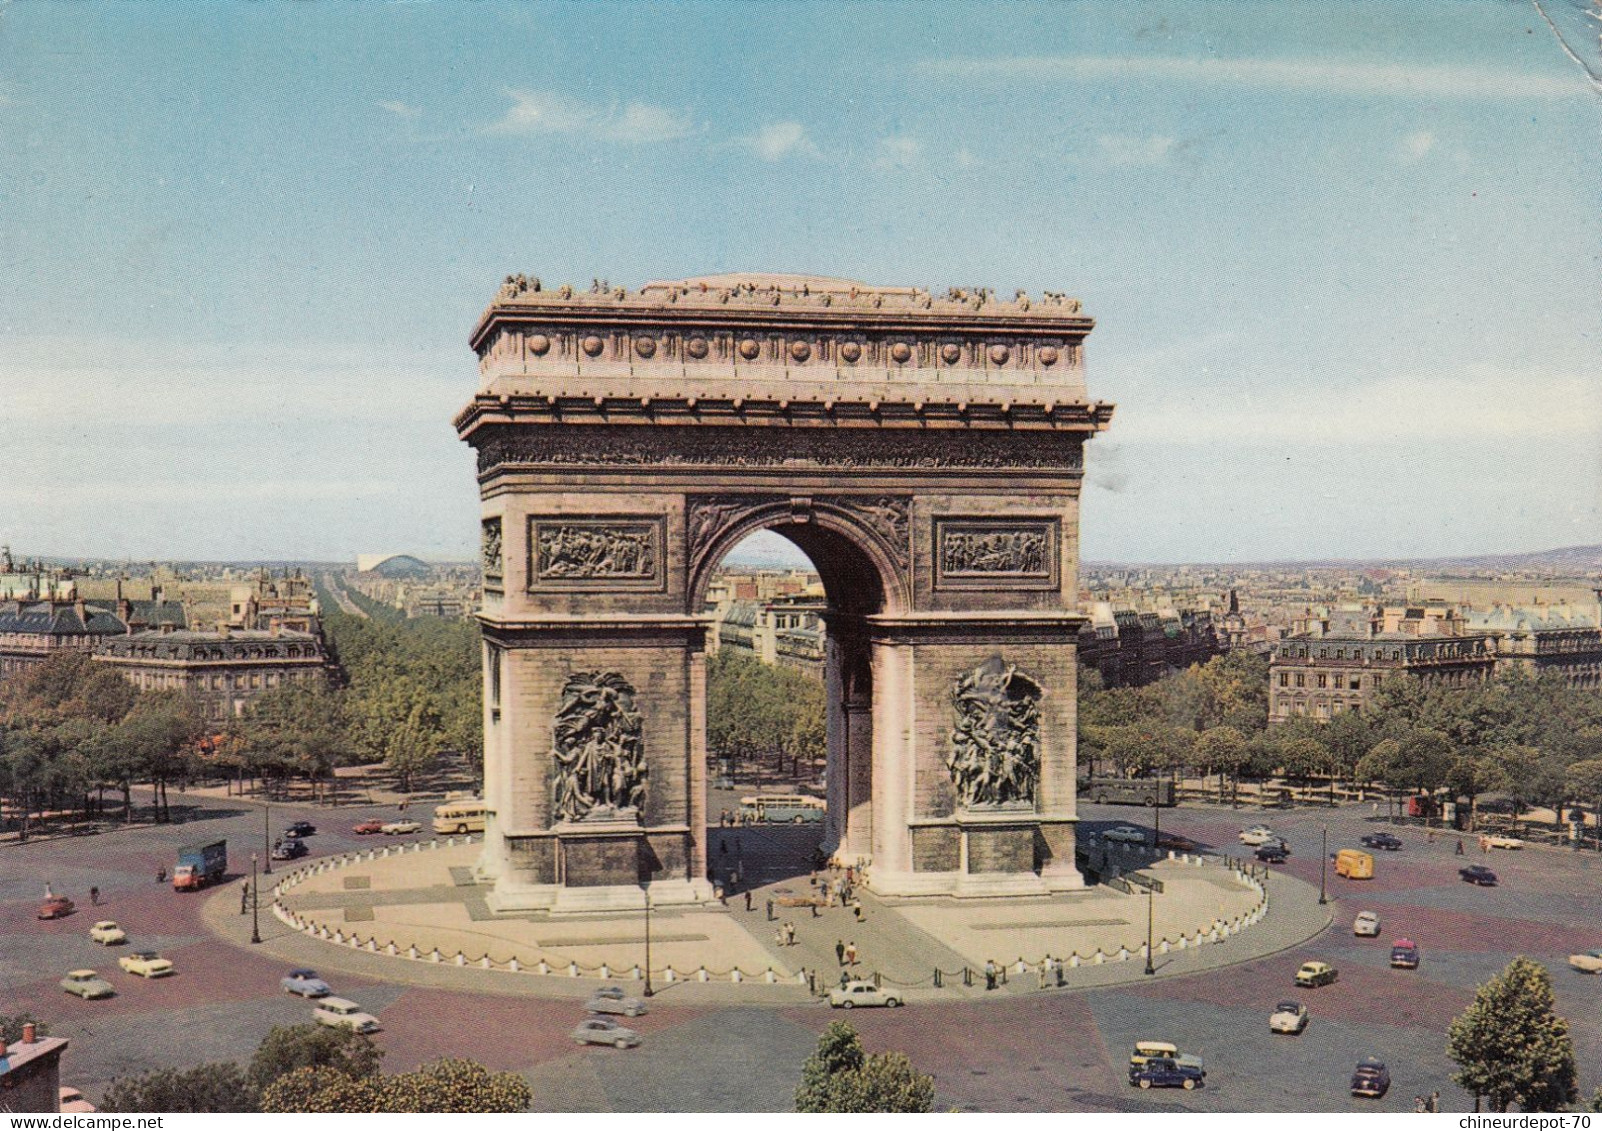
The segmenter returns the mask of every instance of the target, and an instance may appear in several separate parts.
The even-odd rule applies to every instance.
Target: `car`
[[[116,992],[113,986],[102,978],[93,969],[82,969],[69,972],[59,983],[62,989],[69,993],[77,995],[86,1000],[113,996]]]
[[[139,951],[124,955],[118,959],[119,966],[125,971],[148,979],[171,975],[176,973],[172,963],[155,952],[147,951]]]
[[[1390,966],[1394,968],[1407,969],[1414,969],[1418,967],[1420,960],[1420,953],[1416,944],[1410,939],[1403,938],[1395,940],[1393,944],[1390,957]]]
[[[1297,987],[1314,988],[1334,983],[1338,978],[1338,971],[1331,964],[1321,961],[1309,961],[1303,963],[1295,974],[1294,983]]]
[[[69,899],[63,896],[51,896],[40,905],[36,917],[40,920],[50,920],[62,918],[73,913],[76,905]]]
[[[1151,1058],[1144,1065],[1131,1067],[1129,1073],[1130,1084],[1145,1089],[1156,1087],[1181,1087],[1189,1091],[1202,1085],[1206,1074],[1204,1069],[1169,1058]]]
[[[639,1045],[641,1038],[637,1032],[622,1026],[607,1018],[590,1018],[581,1022],[570,1034],[574,1042],[582,1044],[607,1044],[622,1049]]]
[[[1602,973],[1602,949],[1594,949],[1583,953],[1571,955],[1568,960],[1571,967],[1585,973],[1595,974]]]
[[[1258,861],[1270,864],[1281,864],[1287,861],[1290,849],[1281,842],[1272,842],[1257,847],[1254,854]]]
[[[285,829],[284,837],[294,839],[316,835],[316,826],[306,821],[295,821]]]
[[[408,819],[388,822],[381,825],[380,832],[386,835],[408,835],[420,832],[422,827],[418,821]]]
[[[362,1034],[379,1031],[381,1026],[374,1016],[366,1012],[356,1003],[347,999],[329,996],[319,1000],[313,1012],[315,1022],[326,1026],[347,1028]]]
[[[1381,921],[1378,915],[1371,911],[1363,911],[1358,914],[1353,923],[1353,935],[1360,937],[1378,937],[1381,931]]]
[[[86,1100],[79,1089],[67,1085],[59,1086],[58,1095],[58,1110],[62,1113],[92,1113],[97,1111],[96,1107]]]
[[[1264,825],[1256,825],[1241,831],[1239,835],[1240,844],[1247,846],[1260,846],[1273,841],[1283,842],[1283,838]]]
[[[1307,1026],[1309,1019],[1309,1013],[1305,1005],[1293,1000],[1278,1002],[1269,1020],[1270,1028],[1272,1033],[1300,1034]]]
[[[1361,836],[1360,843],[1365,847],[1390,851],[1399,851],[1404,843],[1397,837],[1389,833],[1382,832]]]
[[[648,1012],[648,1006],[644,1001],[638,998],[627,996],[622,988],[617,986],[606,986],[597,990],[586,1003],[585,1008],[594,1013],[611,1013],[634,1017]]]
[[[1145,830],[1128,824],[1121,824],[1105,831],[1101,834],[1103,839],[1114,842],[1133,844],[1145,844],[1147,840],[1147,834]]]
[[[1469,865],[1459,869],[1460,879],[1481,886],[1496,886],[1498,882],[1497,874],[1485,865]]]
[[[1391,1083],[1389,1071],[1383,1061],[1373,1057],[1365,1057],[1356,1064],[1350,1085],[1351,1095],[1372,1098],[1379,1098],[1385,1095]]]
[[[286,861],[293,860],[309,854],[309,848],[302,840],[283,840],[272,848],[271,854],[272,860]]]
[[[842,987],[831,989],[829,999],[831,1007],[850,1009],[857,1007],[881,1006],[895,1008],[903,1004],[903,996],[892,990],[883,990],[870,981],[852,980]]]
[[[1522,850],[1525,842],[1519,838],[1502,834],[1490,834],[1483,838],[1484,843],[1491,848],[1510,850]]]
[[[322,998],[331,994],[331,987],[310,968],[298,968],[292,970],[280,980],[281,987],[286,993],[297,994],[305,998]]]
[[[352,830],[356,835],[370,835],[382,833],[385,822],[376,818],[362,821],[354,826]]]
[[[115,921],[101,921],[94,924],[89,933],[92,941],[106,946],[127,942],[126,932]]]

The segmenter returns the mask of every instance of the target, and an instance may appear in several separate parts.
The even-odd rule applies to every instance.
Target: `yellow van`
[[[1350,879],[1371,879],[1374,875],[1374,857],[1369,853],[1352,849],[1342,849],[1336,854],[1335,863],[1336,874]]]
[[[432,824],[435,834],[457,834],[486,831],[487,804],[483,799],[455,800],[436,807]]]

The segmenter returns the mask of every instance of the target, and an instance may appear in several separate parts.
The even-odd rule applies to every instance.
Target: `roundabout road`
[[[1106,988],[1035,992],[1019,986],[980,999],[850,1015],[871,1050],[900,1049],[936,1078],[940,1106],[972,1110],[1411,1110],[1413,1095],[1439,1090],[1446,1110],[1469,1110],[1470,1100],[1451,1085],[1444,1030],[1478,985],[1518,953],[1544,961],[1553,972],[1559,1006],[1574,1033],[1584,1095],[1601,1083],[1602,1020],[1593,1006],[1598,983],[1567,968],[1566,955],[1602,941],[1602,861],[1548,849],[1491,854],[1503,885],[1485,890],[1458,881],[1451,840],[1427,843],[1422,830],[1404,829],[1402,852],[1377,854],[1377,876],[1366,883],[1327,878],[1334,927],[1281,953],[1222,969]],[[182,843],[227,836],[235,871],[262,842],[262,810],[248,803],[207,799],[176,824],[0,847],[0,977],[9,1013],[29,1009],[73,1042],[63,1063],[64,1079],[97,1098],[114,1076],[211,1060],[246,1058],[271,1026],[309,1020],[310,1006],[278,991],[284,961],[218,937],[205,923],[206,897],[180,895],[154,879]],[[528,1077],[540,1110],[785,1110],[818,1031],[842,1014],[814,1004],[769,1006],[675,1001],[670,989],[637,1024],[646,1041],[636,1050],[577,1048],[566,1035],[582,1012],[573,997],[537,997],[402,983],[374,974],[338,976],[335,988],[380,1016],[386,1068],[394,1072],[443,1055],[465,1055]],[[1163,829],[1238,854],[1237,830],[1260,820],[1287,835],[1293,850],[1288,872],[1318,884],[1320,831],[1327,827],[1331,852],[1378,826],[1367,807],[1276,812],[1200,807],[1165,811]],[[1135,1090],[1125,1082],[1128,1048],[1141,1038],[1168,1040],[1207,1057],[1208,1087],[1194,1092]],[[394,816],[393,807],[316,808],[274,805],[274,828],[302,818],[319,825],[313,855],[348,851],[368,842],[347,830],[365,816]],[[87,928],[99,917],[121,921],[135,946],[153,946],[176,963],[178,976],[147,983],[116,969],[116,951],[90,943]],[[1344,1088],[1352,1065],[1364,1055],[1380,1055],[1393,1069],[1392,1094],[1379,1102],[1353,1100]],[[98,968],[119,990],[111,1000],[83,1003],[55,987],[66,969]],[[1313,1022],[1299,1037],[1270,1035],[1266,1019],[1277,999],[1295,996],[1309,1004]],[[1307,957],[1332,961],[1342,973],[1336,985],[1293,992],[1291,973]],[[32,918],[47,883],[79,902],[77,914],[53,923]],[[1389,941],[1404,934],[1420,944],[1424,963],[1414,972],[1388,968]],[[1086,828],[1148,817],[1135,808],[1084,806]],[[1354,939],[1349,924],[1359,910],[1375,910],[1384,920],[1380,939]],[[103,910],[88,907],[89,886],[101,887]]]

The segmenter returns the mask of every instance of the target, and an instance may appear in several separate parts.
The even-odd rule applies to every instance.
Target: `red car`
[[[40,907],[37,913],[37,918],[41,920],[57,919],[70,914],[75,910],[75,905],[71,900],[61,896],[53,896],[45,901]]]
[[[359,835],[366,835],[377,834],[381,832],[384,822],[378,819],[370,819],[354,825],[353,832]]]

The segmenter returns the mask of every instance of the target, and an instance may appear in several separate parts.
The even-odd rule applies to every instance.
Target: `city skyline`
[[[106,557],[344,559],[378,546],[439,558],[471,558],[477,530],[472,458],[449,424],[476,384],[467,332],[507,272],[582,285],[598,273],[626,285],[717,270],[791,270],[899,284],[1068,290],[1099,323],[1086,352],[1091,396],[1119,404],[1111,431],[1089,446],[1082,553],[1090,561],[1150,562],[1405,558],[1525,551],[1602,542],[1602,374],[1598,359],[1596,172],[1597,84],[1562,49],[1588,31],[1580,4],[1386,6],[1363,16],[1315,5],[836,6],[619,8],[390,5],[379,8],[10,7],[0,42],[0,109],[4,334],[0,538],[21,551]]]

